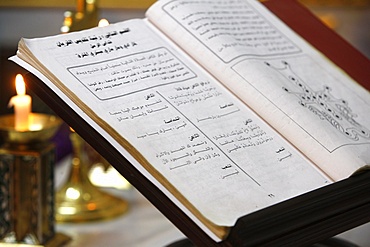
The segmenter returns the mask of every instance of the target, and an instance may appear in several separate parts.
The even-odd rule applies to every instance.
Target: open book
[[[21,39],[17,55],[11,59],[36,75],[60,98],[114,147],[208,234],[216,242],[226,238],[230,229],[239,218],[349,177],[354,172],[370,163],[370,93],[361,86],[282,22],[257,1],[206,0],[192,1],[163,0],[155,3],[146,13],[147,19],[136,19],[83,31],[36,39]],[[112,164],[121,172],[120,164]]]

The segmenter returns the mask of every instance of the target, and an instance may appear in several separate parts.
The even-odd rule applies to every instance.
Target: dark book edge
[[[230,233],[227,240],[235,246],[308,246],[370,221],[370,172],[364,172],[357,175],[302,195],[240,218]]]

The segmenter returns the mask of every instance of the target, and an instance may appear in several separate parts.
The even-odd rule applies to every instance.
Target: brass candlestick
[[[113,196],[100,190],[91,183],[88,177],[86,158],[86,154],[84,150],[85,141],[77,134],[73,130],[70,135],[74,151],[72,162],[72,166],[69,177],[64,185],[56,194],[56,220],[59,222],[83,222],[97,220],[108,219],[125,213],[128,209],[128,203],[124,200]]]
[[[94,186],[105,188],[113,188],[121,190],[128,190],[132,188],[131,184],[127,180],[107,161],[94,149],[90,145],[86,145],[86,149],[87,155],[92,165],[89,169],[88,175],[89,179]]]
[[[42,246],[59,246],[70,240],[66,235],[55,233],[54,222],[54,178],[55,150],[54,145],[48,141],[56,132],[62,122],[59,118],[50,115],[31,113],[30,120],[29,130],[25,131],[16,131],[14,125],[14,115],[0,116],[0,135],[4,143],[0,148],[0,175],[1,179],[0,186],[0,246],[19,246],[23,244]]]

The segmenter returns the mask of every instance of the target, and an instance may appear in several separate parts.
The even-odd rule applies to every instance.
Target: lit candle
[[[10,107],[14,106],[15,118],[15,129],[18,131],[24,131],[29,130],[29,117],[31,110],[31,100],[32,102],[31,96],[27,95],[26,94],[25,83],[24,83],[22,75],[18,74],[15,81],[17,95],[12,97],[9,102],[8,106]]]
[[[102,27],[110,25],[109,24],[108,20],[104,19],[101,19],[98,24],[98,27]]]

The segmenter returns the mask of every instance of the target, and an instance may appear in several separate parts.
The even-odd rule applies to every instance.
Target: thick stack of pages
[[[320,46],[318,51],[257,1],[191,1],[163,0],[156,3],[148,10],[146,19],[137,19],[83,31],[43,38],[20,40],[18,54],[13,60],[37,76],[28,75],[28,85],[37,93],[69,124],[99,152],[196,244],[235,246],[289,244],[310,244],[370,220],[369,212],[369,172],[349,177],[370,163],[370,92],[360,84],[369,78],[369,61],[328,30],[307,11],[293,1],[268,1],[264,3],[298,30],[308,24],[301,34],[309,39],[310,29],[320,33],[320,38],[334,37],[347,59],[353,58],[361,69],[344,68],[339,55],[331,61]],[[318,39],[315,33],[312,44],[316,46],[327,41]]]

